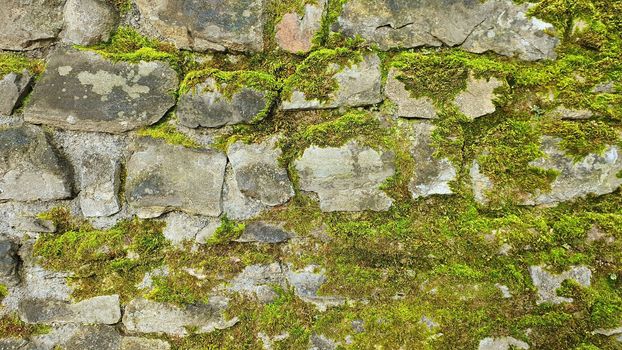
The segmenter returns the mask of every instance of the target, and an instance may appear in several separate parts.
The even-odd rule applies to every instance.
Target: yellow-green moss
[[[180,145],[189,148],[198,148],[202,146],[199,143],[191,138],[187,135],[179,131],[176,126],[177,120],[175,113],[171,112],[166,116],[155,124],[140,129],[136,132],[140,136],[163,140],[167,143],[173,145]]]
[[[0,77],[10,73],[21,73],[25,70],[29,71],[30,74],[37,75],[41,74],[44,71],[45,67],[43,60],[38,59],[34,59],[28,58],[20,54],[14,53],[2,52],[0,55]]]

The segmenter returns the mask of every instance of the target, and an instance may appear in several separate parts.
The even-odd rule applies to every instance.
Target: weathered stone
[[[230,163],[227,166],[225,177],[225,183],[223,189],[223,213],[227,215],[228,218],[235,220],[244,220],[252,218],[256,216],[268,207],[245,195],[240,191],[237,180]]]
[[[475,0],[453,0],[443,1],[431,0],[413,1],[369,0],[353,0],[347,2],[333,29],[351,37],[359,35],[371,44],[376,44],[383,50],[394,48],[410,48],[424,46],[459,46],[468,51],[478,53],[489,51],[508,56],[516,56],[525,60],[551,59],[557,57],[554,50],[558,43],[558,39],[546,33],[547,30],[553,30],[553,26],[534,18],[528,18],[526,14],[530,4],[517,5],[510,0],[492,0],[483,2]]]
[[[176,336],[184,336],[188,334],[187,327],[195,328],[197,333],[208,333],[216,330],[229,328],[237,323],[237,317],[226,321],[223,314],[228,305],[228,299],[222,297],[214,296],[209,298],[210,302],[207,304],[193,304],[182,308],[168,304],[154,302],[143,299],[136,299],[132,301],[126,306],[123,318],[123,323],[127,330],[131,332],[150,333],[163,333]]]
[[[611,81],[607,81],[597,84],[591,91],[591,92],[596,93],[613,93],[617,92],[617,90],[613,82]]]
[[[178,81],[176,72],[165,63],[157,61],[133,63],[108,61],[93,51],[59,50],[50,57],[47,68],[35,87],[30,102],[24,112],[25,120],[32,123],[42,123],[73,130],[119,133],[155,123],[175,104],[175,98],[170,92],[176,90]]]
[[[56,226],[53,221],[40,218],[36,217],[26,216],[19,216],[17,220],[13,223],[18,230],[29,232],[44,233],[52,233],[56,231]]]
[[[230,96],[224,95],[225,83],[219,84],[214,78],[207,78],[206,80],[180,96],[177,112],[180,124],[190,128],[205,127],[219,127],[232,124],[257,122],[265,110],[269,109],[273,102],[269,96],[273,96],[270,91],[248,86],[242,87]]]
[[[261,51],[263,47],[263,31],[265,19],[264,8],[264,0],[216,0],[183,2],[166,0],[137,0],[136,4],[144,20],[163,37],[174,43],[177,47],[197,51],[214,50],[223,51],[227,49],[242,51]]]
[[[532,282],[538,291],[538,297],[537,304],[541,304],[547,302],[555,304],[559,304],[565,302],[573,302],[572,298],[558,296],[556,292],[558,288],[560,288],[564,280],[572,280],[585,287],[589,287],[591,283],[591,272],[589,268],[585,266],[579,266],[573,267],[568,270],[556,275],[548,272],[541,266],[530,266],[529,270]]]
[[[19,282],[19,278],[17,274],[20,262],[19,258],[17,254],[18,246],[13,242],[7,239],[0,237],[0,284],[14,285]]]
[[[435,127],[429,123],[416,123],[412,125],[413,135],[413,141],[410,152],[414,159],[415,163],[414,175],[409,184],[409,189],[413,198],[424,197],[432,195],[445,195],[454,194],[449,184],[456,179],[456,170],[449,160],[445,158],[440,159],[434,156],[435,150],[432,144],[432,134]]]
[[[169,343],[165,341],[158,339],[154,339],[135,337],[122,337],[121,343],[120,350],[169,350],[171,347]]]
[[[24,322],[49,324],[56,323],[74,323],[97,324],[116,324],[121,318],[120,304],[118,295],[109,295],[107,296],[99,296],[88,299],[72,304],[63,301],[40,299],[24,299],[20,304],[20,315]]]
[[[28,341],[24,339],[12,338],[3,338],[5,339],[0,339],[0,350],[28,350],[32,349],[32,348]]]
[[[120,209],[118,194],[120,183],[120,165],[118,160],[112,159],[104,155],[96,153],[89,153],[84,155],[80,163],[81,181],[80,204],[84,216],[89,217],[96,217],[109,216],[117,213]]]
[[[27,50],[34,49],[45,46],[54,41],[61,30],[63,26],[63,7],[65,4],[65,0],[31,0],[27,1],[19,0],[3,0],[0,15],[0,49],[7,50]]]
[[[292,237],[292,235],[279,226],[259,221],[260,222],[254,222],[247,224],[245,229],[241,236],[235,241],[240,242],[247,242],[272,243],[272,244],[285,242]]]
[[[255,298],[260,302],[267,303],[274,301],[279,295],[274,291],[273,286],[281,286],[283,289],[287,287],[286,277],[281,264],[277,263],[263,265],[258,264],[245,267],[243,271],[236,276],[228,285],[227,289],[236,292]]]
[[[126,196],[129,204],[137,210],[140,217],[155,217],[172,210],[179,210],[194,214],[200,214],[210,216],[218,216],[221,212],[221,198],[226,162],[226,156],[220,152],[204,149],[192,149],[155,142],[146,142],[133,154],[127,164]]]
[[[210,236],[220,224],[220,220],[216,218],[207,218],[199,216],[190,215],[180,212],[170,212],[164,219],[166,225],[163,231],[163,235],[169,240],[175,244],[180,245],[185,241],[199,240],[205,236]]]
[[[275,39],[279,47],[284,50],[293,53],[305,53],[311,50],[313,36],[317,33],[321,26],[321,22],[327,0],[321,0],[316,4],[305,4],[304,8],[304,12],[301,17],[297,12],[286,13],[276,27]]]
[[[86,325],[79,328],[77,332],[62,346],[63,349],[68,350],[118,350],[120,347],[122,338],[117,329],[111,326],[103,325]]]
[[[0,201],[11,199],[21,201],[50,200],[67,198],[72,195],[72,186],[69,176],[67,167],[63,160],[49,142],[45,133],[38,128],[29,126],[23,126],[14,128],[0,129]]]
[[[299,90],[294,86],[290,97],[282,102],[281,109],[287,110],[328,109],[332,108],[364,106],[378,103],[382,101],[381,86],[381,77],[380,58],[375,54],[370,54],[363,57],[361,62],[354,64],[349,67],[340,67],[330,62],[336,72],[333,76],[337,83],[337,89],[329,94],[325,100],[321,101],[317,99],[308,100],[303,92]]]
[[[340,344],[331,339],[327,338],[326,336],[313,333],[309,339],[309,350],[336,350]]]
[[[64,10],[64,18],[65,24],[60,36],[64,42],[79,45],[92,45],[101,42],[107,41],[116,24],[118,17],[116,11],[109,1],[101,0],[67,0]]]
[[[550,114],[553,117],[564,119],[575,120],[587,119],[591,118],[594,114],[592,111],[585,109],[569,109],[562,105],[560,105],[553,110]]]
[[[454,101],[460,111],[468,117],[474,119],[494,112],[496,108],[493,102],[495,97],[494,90],[504,84],[494,77],[487,79],[484,78],[480,79],[470,76],[468,80],[466,89],[457,95]]]
[[[6,75],[0,81],[0,115],[11,115],[18,103],[24,96],[31,82],[32,78],[28,71],[26,69],[21,73],[15,73],[13,72]]]
[[[487,204],[488,200],[487,196],[489,191],[493,188],[493,184],[491,179],[480,171],[480,167],[478,161],[473,161],[469,174],[471,178],[471,184],[474,197],[477,202],[481,204]]]
[[[346,302],[343,298],[336,296],[332,296],[318,295],[318,291],[322,285],[326,281],[325,270],[315,265],[309,265],[302,269],[294,271],[290,268],[286,271],[287,281],[294,288],[294,292],[301,300],[315,305],[318,310],[323,312],[329,307],[342,305]]]
[[[399,74],[398,69],[392,68],[388,74],[384,91],[388,99],[396,105],[396,111],[395,113],[396,117],[429,119],[436,118],[437,114],[432,100],[428,97],[413,98],[410,91],[407,90],[404,83],[400,81],[397,77]]]
[[[240,141],[233,144],[228,148],[227,155],[232,166],[233,173],[236,180],[238,189],[246,196],[267,206],[274,206],[282,204],[288,201],[294,194],[293,187],[285,168],[279,165],[279,158],[282,153],[281,149],[276,146],[277,138],[272,138],[260,144],[246,144]]]
[[[369,210],[378,211],[387,210],[392,204],[391,198],[379,188],[382,183],[395,172],[392,154],[361,146],[353,140],[341,147],[330,147],[322,148],[315,146],[306,149],[302,157],[295,161],[295,167],[300,177],[300,185],[302,190],[316,192],[319,197],[321,210],[326,212],[337,211],[354,211]]]
[[[559,145],[560,139],[544,135],[541,148],[546,156],[529,164],[540,168],[557,170],[559,174],[551,185],[551,191],[547,193],[539,193],[524,203],[528,205],[547,204],[553,204],[581,197],[591,193],[601,195],[613,192],[622,184],[622,178],[617,176],[622,169],[622,158],[619,153],[620,149],[616,146],[607,146],[603,154],[589,154],[578,162],[566,155]]]
[[[479,343],[478,350],[499,350],[522,349],[529,349],[529,345],[523,341],[518,340],[512,337],[497,337],[493,338],[491,337],[482,339]]]

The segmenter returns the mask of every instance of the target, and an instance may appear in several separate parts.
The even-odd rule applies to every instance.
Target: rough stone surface
[[[370,54],[363,57],[362,61],[349,67],[344,67],[332,76],[337,82],[338,88],[330,94],[325,101],[314,99],[310,100],[306,99],[305,94],[294,87],[291,96],[282,102],[281,109],[288,110],[327,109],[341,107],[352,107],[370,105],[378,103],[382,101],[381,87],[381,77],[380,58],[375,54]]]
[[[121,343],[120,350],[169,350],[171,347],[169,343],[165,341],[158,339],[152,339],[136,337],[122,337]]]
[[[303,191],[309,191],[317,193],[319,197],[321,210],[326,212],[339,211],[354,211],[369,210],[378,211],[387,210],[392,204],[391,198],[379,188],[382,183],[395,172],[392,154],[375,150],[368,147],[364,147],[352,141],[341,147],[329,147],[323,148],[312,146],[306,149],[302,157],[295,161],[295,167],[300,177],[300,186]]]
[[[562,105],[560,105],[553,110],[550,114],[553,117],[562,118],[560,119],[578,120],[587,119],[591,118],[594,114],[592,111],[585,109],[569,109]]]
[[[474,119],[494,112],[496,108],[493,102],[495,97],[494,90],[504,84],[494,77],[487,79],[484,78],[480,79],[470,76],[468,80],[466,89],[457,95],[454,101],[460,111],[468,117]]]
[[[18,246],[12,241],[7,239],[0,236],[0,284],[11,285],[17,284],[19,282],[19,278],[17,274],[20,262],[17,254]]]
[[[65,161],[48,141],[48,136],[38,128],[26,126],[12,128],[0,129],[0,202],[4,200],[32,201],[39,200],[43,201],[66,198],[72,196],[72,185]]]
[[[261,221],[260,221],[247,224],[245,229],[241,236],[235,241],[242,242],[272,243],[272,244],[285,242],[292,237],[292,234],[286,231],[278,225],[271,224]]]
[[[244,87],[230,97],[226,96],[222,93],[224,86],[218,83],[212,78],[207,78],[205,82],[199,84],[189,91],[181,95],[178,105],[177,113],[180,124],[190,128],[205,127],[219,127],[233,124],[254,122],[257,116],[268,106],[273,102],[267,99],[267,91],[262,91],[252,88]]]
[[[295,12],[286,13],[276,27],[275,38],[279,47],[284,50],[293,53],[305,53],[311,50],[313,36],[320,30],[322,16],[328,0],[321,0],[316,4],[305,4],[302,16]]]
[[[326,336],[313,333],[309,339],[309,350],[336,350],[340,344],[331,339],[327,338]]]
[[[217,227],[220,226],[220,221],[215,218],[207,218],[188,214],[180,212],[172,212],[167,214],[164,218],[166,225],[163,231],[163,235],[169,240],[175,244],[180,245],[184,241],[190,241],[211,236]]]
[[[326,311],[328,307],[343,305],[345,301],[343,298],[335,296],[318,295],[319,289],[326,280],[325,270],[315,265],[309,265],[299,270],[292,270],[290,266],[286,272],[287,280],[290,285],[293,286],[295,294],[302,300],[315,305],[318,310],[322,311]]]
[[[473,161],[470,169],[469,174],[471,178],[471,184],[474,197],[477,202],[481,204],[485,204],[488,202],[487,193],[489,191],[493,188],[493,184],[491,179],[480,171],[480,167],[478,161]]]
[[[134,63],[120,62],[114,63],[93,52],[69,50],[59,50],[50,57],[46,70],[34,88],[30,102],[24,112],[25,120],[32,123],[41,123],[73,130],[94,131],[118,133],[155,123],[174,105],[175,99],[170,92],[177,88],[178,79],[176,72],[165,63],[157,61]]]
[[[22,99],[27,91],[32,79],[28,71],[25,70],[21,73],[10,73],[4,76],[0,81],[0,115],[11,115],[16,106]]]
[[[63,26],[63,7],[65,4],[65,0],[32,0],[28,1],[18,0],[3,0],[0,12],[0,49],[7,50],[27,50],[34,49],[48,45],[55,40]]]
[[[553,274],[548,272],[541,266],[530,266],[529,270],[532,281],[538,292],[538,297],[537,304],[548,302],[555,304],[559,304],[565,302],[573,302],[572,298],[558,296],[556,292],[558,288],[560,288],[564,280],[572,280],[585,287],[589,287],[591,283],[591,272],[589,268],[585,266],[575,266],[560,274]]]
[[[278,263],[273,263],[264,265],[258,264],[248,266],[231,281],[226,289],[256,298],[259,302],[266,303],[274,301],[279,295],[274,291],[273,286],[280,286],[285,289],[287,285],[283,267]]]
[[[243,194],[240,189],[235,175],[230,162],[227,166],[225,177],[225,182],[223,190],[223,213],[227,215],[228,218],[235,220],[243,220],[255,217],[268,207],[257,201]]]
[[[526,350],[530,348],[528,344],[520,340],[518,340],[512,337],[489,337],[482,339],[479,343],[478,350],[499,350],[522,349]]]
[[[456,180],[457,171],[447,158],[440,159],[434,156],[435,149],[432,144],[432,134],[435,127],[429,123],[416,123],[412,125],[413,133],[413,141],[410,152],[414,159],[415,163],[414,175],[409,184],[409,189],[413,198],[424,197],[432,195],[446,195],[453,194],[449,184],[450,182]]]
[[[622,184],[622,179],[616,175],[622,170],[622,160],[619,147],[609,145],[601,155],[590,154],[578,162],[567,156],[559,146],[560,139],[552,137],[544,136],[541,149],[547,156],[535,161],[530,164],[545,169],[554,169],[560,172],[559,176],[551,183],[551,192],[538,194],[533,198],[526,201],[527,205],[542,204],[553,204],[581,197],[591,193],[601,195],[613,192]]]
[[[133,154],[127,164],[126,196],[129,204],[137,210],[140,217],[155,217],[172,210],[180,210],[193,214],[200,214],[210,216],[219,216],[222,210],[221,198],[226,162],[226,156],[220,152],[209,150],[190,149],[179,146],[174,146],[158,142],[149,142],[145,140],[144,144]]]
[[[89,153],[83,156],[80,166],[81,176],[81,182],[80,203],[83,215],[89,217],[109,216],[116,213],[121,209],[118,196],[120,184],[120,166],[119,161],[97,153]]]
[[[121,343],[121,336],[117,330],[114,327],[106,325],[89,325],[80,327],[76,333],[62,346],[63,349],[68,350],[100,350],[104,349],[109,350],[119,350]]]
[[[116,11],[113,7],[110,2],[103,0],[67,0],[64,10],[64,18],[65,24],[60,36],[64,42],[79,45],[91,45],[106,41],[110,38],[110,33],[114,30],[118,17]]]
[[[294,194],[293,186],[288,176],[286,169],[279,165],[278,160],[282,153],[281,149],[276,146],[277,138],[272,138],[260,144],[246,144],[240,141],[233,144],[228,148],[227,155],[232,166],[233,173],[237,183],[237,187],[243,195],[261,203],[267,206],[274,206],[282,204],[288,201]]]
[[[333,29],[351,37],[359,35],[371,44],[376,44],[383,50],[394,48],[410,48],[424,46],[459,46],[468,51],[478,53],[489,51],[508,56],[516,56],[525,60],[554,59],[556,55],[554,50],[560,40],[545,33],[545,30],[551,30],[553,26],[534,18],[527,18],[528,4],[517,5],[510,0],[492,0],[484,2],[476,0],[450,0],[444,1],[424,0],[413,3],[409,1],[375,0],[353,0],[347,2]]]
[[[265,19],[264,9],[265,3],[261,0],[215,0],[201,1],[137,0],[136,4],[145,22],[159,34],[175,44],[178,48],[191,49],[197,51],[230,49],[240,51],[261,51],[263,47],[263,31]]]
[[[397,117],[410,118],[431,119],[436,118],[437,113],[432,100],[428,97],[413,98],[410,91],[407,90],[404,83],[399,81],[397,77],[399,73],[397,69],[392,68],[388,74],[384,91],[387,98],[396,105],[396,110],[395,114]]]
[[[111,324],[117,323],[121,318],[120,304],[118,295],[110,295],[94,297],[72,304],[63,301],[39,299],[25,299],[20,304],[20,316],[25,322],[32,323],[41,323],[45,324],[60,323]]]
[[[237,317],[226,321],[223,314],[228,305],[228,299],[215,296],[210,298],[210,304],[197,304],[189,305],[184,308],[180,308],[172,305],[154,302],[143,299],[136,299],[132,301],[126,306],[122,321],[127,330],[131,332],[148,333],[163,333],[176,336],[183,336],[188,334],[187,327],[196,327],[196,333],[206,333],[221,329],[229,328],[237,323]]]

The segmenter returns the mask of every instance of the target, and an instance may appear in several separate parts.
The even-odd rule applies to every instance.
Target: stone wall
[[[622,340],[622,201],[619,188],[622,183],[622,56],[622,5],[621,1],[403,0],[225,0],[193,1],[141,0],[3,0],[0,11],[0,349],[528,349],[615,349]]]

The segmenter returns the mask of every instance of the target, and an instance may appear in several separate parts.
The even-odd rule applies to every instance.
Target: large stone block
[[[66,0],[3,0],[1,4],[0,13],[0,49],[7,50],[27,50],[34,49],[48,45],[54,41],[63,27],[63,9]]]
[[[68,0],[64,10],[64,17],[65,23],[64,28],[60,36],[64,42],[79,45],[91,45],[108,40],[118,20],[118,16],[111,2],[106,0]]]

